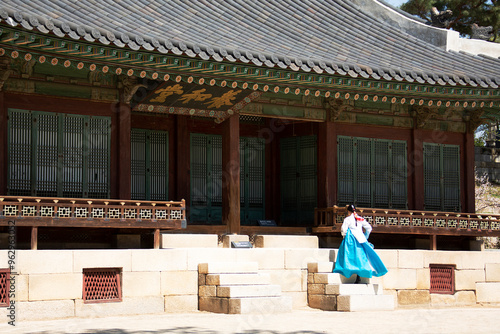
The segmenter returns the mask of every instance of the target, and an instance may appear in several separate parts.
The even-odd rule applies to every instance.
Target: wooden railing
[[[442,235],[500,236],[500,215],[426,211],[412,210],[386,209],[362,208],[357,208],[357,213],[368,221],[373,227],[373,232],[388,233]],[[339,232],[347,211],[345,207],[339,207],[336,206],[327,208],[315,208],[315,232]]]
[[[30,197],[14,196],[0,196],[0,226],[23,226],[32,227],[32,248],[36,249],[37,227],[78,227],[101,228],[145,228],[154,230],[154,247],[159,248],[160,229],[180,229],[186,227],[186,207],[185,200],[179,201],[147,201],[103,199]]]

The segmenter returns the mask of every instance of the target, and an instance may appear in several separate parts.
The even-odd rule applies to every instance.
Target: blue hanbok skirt
[[[359,243],[352,233],[349,228],[339,248],[337,258],[333,272],[335,273],[339,273],[346,277],[351,277],[354,273],[362,277],[370,278],[373,276],[379,277],[385,275],[388,271],[380,258],[368,242],[363,243]]]

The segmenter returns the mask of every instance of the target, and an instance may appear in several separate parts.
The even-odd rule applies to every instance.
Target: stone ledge
[[[300,236],[278,235],[256,235],[254,245],[258,248],[318,248],[319,244],[318,237],[314,236]]]
[[[171,234],[165,233],[161,235],[161,248],[218,248],[218,234]]]
[[[209,263],[199,263],[198,268],[199,273],[204,274],[214,274],[237,273],[258,273],[258,262],[211,262]]]

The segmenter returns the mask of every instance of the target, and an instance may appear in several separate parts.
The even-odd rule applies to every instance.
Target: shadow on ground
[[[113,329],[100,329],[96,330],[90,329],[80,332],[75,332],[75,334],[150,334],[190,334],[217,334],[224,333],[247,334],[325,334],[324,330],[320,332],[316,331],[289,331],[287,332],[271,330],[261,330],[257,329],[238,331],[224,330],[223,332],[216,330],[210,330],[193,327],[176,327],[172,328],[155,330],[135,330]],[[43,331],[39,332],[34,332],[31,334],[66,334],[65,332],[55,331]]]

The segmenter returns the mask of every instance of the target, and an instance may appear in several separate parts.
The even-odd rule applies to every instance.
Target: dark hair
[[[352,204],[351,204],[347,206],[347,210],[351,212],[354,212],[356,209],[354,205]]]

